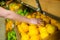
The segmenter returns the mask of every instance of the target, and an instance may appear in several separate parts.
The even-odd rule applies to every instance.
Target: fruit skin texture
[[[49,36],[49,34],[46,29],[46,27],[40,26],[39,29],[41,38],[43,39]]]
[[[23,33],[26,32],[24,33],[28,32],[29,28],[27,24],[25,23],[20,23],[22,24],[18,25],[19,34],[20,32]]]
[[[20,22],[19,21],[15,21],[15,24],[16,26],[20,24]]]
[[[6,31],[12,30],[13,21],[12,23],[12,21],[8,21],[6,24]]]
[[[30,25],[29,28],[29,34],[30,36],[34,35],[38,35],[38,30],[35,25]]]
[[[47,24],[46,27],[48,33],[52,34],[56,31],[56,27],[50,24]]]
[[[20,33],[24,33],[24,32],[21,27],[21,25],[18,25],[17,28],[19,32]]]
[[[27,34],[23,34],[20,36],[22,36],[21,40],[29,40],[29,35]]]
[[[20,5],[15,3],[11,3],[10,5],[9,3],[9,9],[13,11],[18,10],[20,6]]]
[[[30,40],[39,40],[40,39],[39,35],[35,35],[37,36],[31,36]]]
[[[40,15],[37,15],[36,18],[40,18]]]
[[[27,24],[23,22],[22,21],[21,27],[24,32],[28,32],[29,28]]]
[[[27,18],[32,18],[31,15],[27,15]]]

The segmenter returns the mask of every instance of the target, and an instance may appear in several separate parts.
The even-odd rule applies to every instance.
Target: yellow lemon
[[[18,10],[20,6],[15,3],[11,3],[9,6],[9,9],[13,11]]]
[[[18,10],[19,8],[19,6],[17,4],[14,8],[14,10]]]
[[[21,22],[15,21],[15,25],[19,25],[20,23]]]
[[[53,34],[55,32],[56,28],[56,27],[50,24],[47,24],[46,27],[48,33]]]
[[[40,18],[40,15],[37,15],[36,18]]]
[[[43,15],[39,12],[38,11],[36,15]]]
[[[41,33],[40,35],[42,40],[43,39],[44,39],[48,37],[50,35],[47,33]]]
[[[42,19],[47,23],[49,23],[50,19],[46,17]]]
[[[46,27],[40,26],[39,25],[39,29],[40,33],[44,33],[47,32]]]
[[[9,10],[14,11],[14,8],[12,7],[9,8],[11,9]]]
[[[28,15],[27,18],[32,18],[32,16],[30,15]]]
[[[45,15],[41,15],[41,19],[45,18],[46,16]]]
[[[34,35],[38,35],[38,28],[37,30],[36,26],[29,26],[29,34],[30,36]]]
[[[12,21],[8,21],[6,24],[6,31],[11,30],[12,30],[13,21],[12,23]]]
[[[22,36],[21,39],[22,40],[29,40],[29,35],[25,34],[22,34],[24,35],[20,35]]]
[[[49,37],[49,34],[46,29],[46,27],[40,26],[39,29],[41,38],[43,39],[47,37],[48,35]]]
[[[24,31],[22,29],[21,25],[19,25],[17,26],[19,33],[24,33]]]
[[[22,22],[21,25],[22,29],[24,32],[28,32],[29,28],[27,24]]]
[[[32,18],[35,18],[36,17],[36,13],[33,13],[32,16]]]
[[[32,35],[30,39],[31,40],[39,40],[40,39],[39,35],[34,36]]]

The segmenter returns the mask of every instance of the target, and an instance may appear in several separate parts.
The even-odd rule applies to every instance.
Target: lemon
[[[47,23],[49,23],[50,19],[46,17],[42,19]]]
[[[44,39],[48,37],[50,35],[47,33],[41,33],[40,37],[41,35],[41,39]]]
[[[37,36],[31,36],[30,40],[39,40],[40,39],[39,35],[35,35]]]
[[[50,24],[47,24],[46,27],[48,33],[53,34],[55,32],[56,28],[56,27]]]
[[[46,16],[45,15],[41,15],[41,19],[46,18]]]
[[[32,18],[32,16],[30,15],[28,15],[27,18]]]
[[[36,13],[33,13],[32,16],[32,18],[35,18],[36,17]]]
[[[19,25],[20,23],[21,22],[15,21],[15,25]]]
[[[21,40],[29,40],[29,35],[25,34],[22,34],[24,35],[20,35],[22,36]]]
[[[15,3],[11,3],[9,6],[9,9],[13,11],[16,10],[18,10],[20,6]]]
[[[28,32],[29,28],[27,24],[23,22],[21,23],[21,27],[24,32]]]
[[[19,33],[24,33],[24,32],[21,27],[21,25],[19,25],[17,26]]]
[[[40,11],[39,13],[38,11],[36,15],[41,15]]]
[[[46,27],[40,26],[39,25],[39,29],[40,33],[45,33],[46,32],[47,33]]]
[[[46,27],[40,26],[39,29],[41,38],[43,39],[49,36],[49,34],[46,29]]]
[[[7,22],[6,25],[6,31],[11,30],[12,30],[12,28],[13,22],[11,20]]]
[[[37,15],[36,18],[40,18],[40,15]]]
[[[19,8],[19,6],[17,4],[14,8],[14,10],[18,10]]]
[[[29,25],[29,34],[30,36],[35,35],[39,34],[38,33],[38,28],[37,30],[36,26],[31,25],[30,27]]]

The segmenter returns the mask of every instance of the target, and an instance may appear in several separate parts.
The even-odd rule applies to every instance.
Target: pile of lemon
[[[25,23],[22,22],[21,24],[17,26],[18,28],[18,30],[21,35],[21,40],[39,40],[44,39],[55,32],[56,30],[56,28],[50,24],[47,24],[45,27],[40,25],[41,26],[37,26],[33,24],[29,25]]]
[[[22,22],[21,23],[16,21],[15,20],[15,24],[17,27],[19,34],[21,34],[21,39],[19,40],[42,40],[48,37],[53,34],[59,29],[60,29],[60,23],[59,23],[55,20],[47,16],[43,15],[38,12],[34,12],[34,13],[26,15],[27,18],[39,18],[43,20],[43,22],[38,26],[34,24],[30,24]],[[14,29],[12,28],[13,26],[13,22],[14,21],[10,20],[6,23],[6,31]]]
[[[43,20],[43,23],[38,26],[33,24],[28,24],[23,22],[22,23],[16,22],[17,28],[20,34],[21,34],[21,39],[20,40],[42,40],[48,37],[56,32],[57,31],[57,27],[56,26],[58,26],[59,27],[60,25],[58,24],[58,22],[53,19],[50,18],[44,15],[40,14],[38,11],[37,13],[33,13],[32,15],[31,14],[27,15],[27,18],[41,18]],[[52,21],[54,21],[52,22]],[[57,24],[56,23],[57,23]],[[57,25],[58,24],[58,25]]]

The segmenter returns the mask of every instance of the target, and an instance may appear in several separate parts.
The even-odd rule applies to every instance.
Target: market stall
[[[29,0],[29,1],[28,0],[20,0],[21,1],[17,0],[17,1],[13,1],[11,0],[11,1],[0,1],[0,6],[8,10],[14,11],[16,14],[19,14],[19,15],[24,16],[30,19],[30,18],[37,18],[37,19],[41,19],[42,20],[41,24],[39,26],[34,24],[29,24],[24,22],[14,21],[10,19],[4,19],[3,21],[5,21],[5,26],[2,30],[3,31],[4,28],[4,35],[7,35],[4,37],[5,38],[5,40],[60,40],[60,17],[59,16],[58,17],[52,14],[53,12],[49,12],[49,11],[48,12],[45,11],[46,8],[45,9],[41,9],[44,8],[42,4],[40,4],[40,2],[36,0]],[[32,3],[31,1],[33,1]],[[3,38],[2,40],[4,40]],[[51,14],[48,14],[51,13]],[[4,22],[1,22],[4,23]],[[29,3],[31,3],[29,4]],[[42,7],[41,6],[42,5]],[[7,32],[5,33],[5,32]],[[18,2],[19,1],[19,2]],[[49,13],[48,13],[49,12]],[[2,20],[2,19],[1,19]],[[5,29],[6,28],[6,29]],[[2,33],[2,32],[1,32]],[[5,37],[6,37],[6,38]]]

